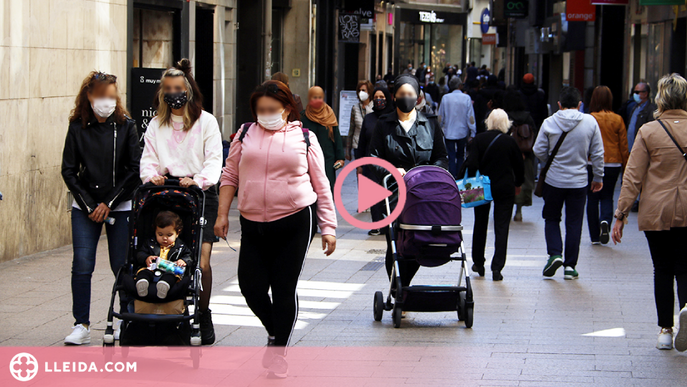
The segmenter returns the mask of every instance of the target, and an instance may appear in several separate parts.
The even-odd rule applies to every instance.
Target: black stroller
[[[128,355],[128,346],[153,346],[190,345],[194,369],[199,367],[201,338],[200,334],[199,317],[197,313],[202,274],[199,265],[200,260],[204,219],[204,192],[196,186],[185,188],[179,187],[179,181],[168,179],[163,186],[156,186],[150,183],[141,186],[136,192],[133,199],[133,209],[129,224],[130,234],[128,262],[119,270],[113,287],[106,328],[103,340],[106,356],[111,356],[114,345],[113,317],[122,320],[120,335],[120,344],[124,356]],[[158,213],[164,210],[172,210],[182,218],[184,225],[180,236],[190,249],[195,262],[194,267],[187,267],[186,272],[182,279],[171,287],[164,303],[156,303],[152,295],[142,298],[138,296],[134,280],[135,258],[137,249],[140,244],[154,236],[154,220]],[[119,313],[114,311],[115,297],[119,292],[120,302],[124,299],[126,313]],[[190,306],[194,306],[192,314],[188,311]]]
[[[466,256],[463,244],[461,220],[461,201],[459,191],[451,174],[442,168],[434,166],[422,166],[411,169],[404,177],[407,191],[407,199],[400,216],[389,228],[394,263],[390,277],[389,294],[385,303],[382,291],[377,291],[374,296],[374,321],[381,321],[384,310],[392,311],[393,326],[399,329],[403,311],[426,312],[457,311],[459,321],[464,321],[467,328],[471,328],[473,324],[473,311],[474,305],[472,287],[466,265]],[[431,267],[441,266],[451,261],[461,261],[461,268],[457,286],[420,285],[402,286],[399,271],[399,262],[404,260],[414,260],[422,266]],[[391,184],[392,176],[388,175],[383,180],[384,187],[392,191],[397,190],[396,181]],[[385,198],[385,210],[386,216],[391,213],[394,198]]]

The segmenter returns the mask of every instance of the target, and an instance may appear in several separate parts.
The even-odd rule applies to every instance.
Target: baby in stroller
[[[155,217],[155,237],[143,242],[136,253],[136,261],[138,265],[135,276],[136,288],[139,297],[147,297],[153,285],[156,289],[157,298],[164,300],[173,284],[180,281],[185,272],[185,266],[192,266],[193,262],[191,251],[179,237],[183,227],[183,221],[179,215],[171,211],[162,211]],[[172,263],[178,268],[175,273],[162,268],[163,266],[174,267],[166,263]],[[161,276],[155,286],[154,284],[155,276]]]

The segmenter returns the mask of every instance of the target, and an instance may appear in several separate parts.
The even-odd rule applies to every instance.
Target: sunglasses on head
[[[115,81],[116,83],[117,77],[114,75],[101,72],[99,72],[94,75],[94,79],[100,81],[104,81],[108,80]]]

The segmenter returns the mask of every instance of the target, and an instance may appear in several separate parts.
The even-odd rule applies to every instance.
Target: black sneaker
[[[493,281],[501,281],[503,280],[503,276],[500,271],[493,271]]]
[[[277,378],[282,379],[287,377],[288,371],[288,364],[283,356],[276,354],[272,358],[271,365],[270,363],[269,369],[268,378]]]
[[[479,276],[484,277],[485,273],[485,269],[484,266],[478,266],[477,264],[473,264],[472,269],[472,271],[479,274]]]
[[[275,338],[272,338],[268,336],[268,340],[266,349],[262,359],[262,364],[263,368],[269,368],[272,363],[272,358],[274,355],[274,351],[273,347],[275,346]]]
[[[215,335],[213,323],[212,324],[211,309],[206,309],[208,310],[198,312],[200,316],[200,326],[202,345],[212,345],[215,341]]]
[[[601,244],[605,244],[609,243],[610,239],[610,229],[609,225],[607,221],[602,221],[600,224],[600,229],[601,231],[600,236],[600,240]]]
[[[378,229],[372,229],[374,230],[370,230],[368,233],[369,236],[377,236],[381,235],[381,231]]]

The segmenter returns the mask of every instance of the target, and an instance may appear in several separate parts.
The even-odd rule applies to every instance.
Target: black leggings
[[[256,222],[240,217],[241,229],[241,247],[239,255],[238,276],[240,289],[249,307],[261,321],[270,336],[275,336],[275,345],[286,347],[289,343],[290,337],[297,320],[298,306],[296,287],[310,243],[316,231],[315,205],[311,205],[292,215],[272,222]],[[270,287],[272,291],[272,298],[267,294]]]
[[[674,283],[677,282],[677,291],[680,310],[687,304],[687,254],[684,249],[684,242],[687,238],[687,228],[673,228],[665,231],[645,231],[654,267],[654,287],[655,299],[658,317],[658,325],[663,328],[669,328],[673,326],[673,320],[675,300]]]
[[[415,260],[409,259],[407,260],[399,260],[399,274],[402,286],[409,286],[412,279],[421,266]],[[392,250],[392,243],[389,231],[389,227],[388,226],[381,230],[385,235],[387,244],[387,248],[385,260],[385,265],[388,277],[389,275],[390,277],[394,262]],[[393,287],[396,287],[394,281]]]

